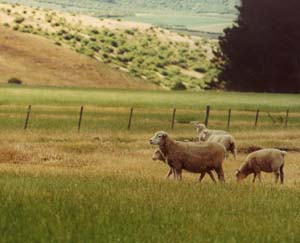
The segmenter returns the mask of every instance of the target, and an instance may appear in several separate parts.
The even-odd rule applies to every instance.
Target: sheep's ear
[[[167,134],[163,134],[162,137],[162,138],[166,138],[167,136]]]

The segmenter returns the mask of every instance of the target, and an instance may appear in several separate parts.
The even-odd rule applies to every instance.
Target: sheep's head
[[[168,134],[167,133],[163,131],[158,131],[160,132],[155,133],[155,135],[151,138],[149,142],[151,143],[149,144],[155,145],[159,145],[163,144],[164,140],[168,137]]]
[[[206,130],[206,128],[205,124],[197,123],[194,124],[194,125],[198,134],[201,133],[205,128]]]
[[[200,137],[199,136],[200,141],[206,141],[207,140],[209,135],[209,131],[206,129],[204,130],[203,130]]]
[[[238,182],[247,177],[247,175],[239,170],[236,170],[235,173],[236,177]]]
[[[165,159],[163,155],[162,154],[158,148],[157,151],[156,149],[152,156],[153,161],[154,160],[158,160],[165,161]]]

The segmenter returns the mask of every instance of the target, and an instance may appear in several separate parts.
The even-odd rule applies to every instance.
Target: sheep
[[[191,124],[193,124],[195,126],[199,142],[200,141],[205,141],[207,140],[203,140],[203,134],[204,132],[208,135],[206,135],[206,139],[213,134],[228,134],[228,132],[221,130],[213,130],[206,128],[205,124],[204,124],[197,122],[191,122]]]
[[[185,142],[181,142],[171,139],[169,135],[165,131],[161,131],[156,133],[150,140],[150,144],[159,146],[159,149],[162,154],[167,160],[169,165],[173,167],[175,171],[177,179],[182,180],[182,168],[190,172],[200,173],[199,182],[203,179],[206,173],[208,173],[212,180],[215,182],[212,172],[213,169],[217,173],[219,181],[223,182],[225,181],[223,169],[222,164],[225,157],[226,150],[224,146],[220,144],[212,142],[199,143]]]
[[[245,178],[250,174],[254,173],[253,182],[254,183],[257,176],[261,182],[261,177],[260,175],[261,171],[269,173],[275,173],[275,183],[277,183],[280,175],[280,181],[282,185],[284,181],[284,175],[283,171],[284,163],[284,156],[288,153],[277,149],[268,148],[270,149],[263,149],[253,152],[249,154],[244,162],[236,172],[237,182]]]
[[[157,160],[159,160],[167,164],[168,164],[170,168],[168,174],[167,172],[166,178],[169,178],[171,174],[173,174],[175,179],[175,173],[174,168],[171,167],[168,163],[164,156],[162,154],[158,148],[157,150],[155,150],[152,156],[152,159],[156,161]]]
[[[170,165],[168,163],[167,161],[162,154],[158,148],[157,150],[155,150],[152,156],[152,159],[155,160],[159,160],[169,165],[169,168],[170,168],[168,174],[167,172],[166,179],[168,179],[172,173],[175,179],[176,177],[176,173],[174,168]],[[213,182],[216,182],[214,177],[212,173],[209,171],[208,173],[211,178],[212,178]]]
[[[203,141],[214,142],[221,143],[225,147],[227,152],[231,152],[233,155],[235,160],[237,156],[236,144],[235,140],[233,136],[227,133],[228,134],[210,134],[208,130],[204,130],[202,133],[202,137],[200,139]]]

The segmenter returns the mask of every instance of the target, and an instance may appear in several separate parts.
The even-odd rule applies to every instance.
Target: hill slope
[[[21,32],[30,33],[48,38],[58,45],[64,46],[90,57],[99,63],[109,63],[109,65],[130,74],[135,77],[144,79],[149,83],[157,84],[168,89],[191,89],[198,90],[206,87],[206,82],[211,80],[212,75],[214,75],[215,70],[210,61],[212,54],[212,45],[215,43],[197,37],[185,36],[147,24],[130,22],[121,20],[103,19],[82,15],[37,8],[33,8],[17,5],[0,4],[0,23],[9,28]]]
[[[133,78],[126,73],[114,69],[105,64],[100,63],[83,55],[77,53],[67,48],[56,45],[52,42],[45,38],[29,34],[20,33],[0,26],[0,79],[0,83],[7,83],[8,78],[15,77],[22,79],[26,84],[41,85],[64,86],[102,87],[125,88],[140,88],[151,89],[156,87],[141,80]]]

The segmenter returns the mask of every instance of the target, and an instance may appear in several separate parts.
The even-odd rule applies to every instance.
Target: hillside
[[[178,12],[201,13],[218,13],[222,14],[227,13],[236,13],[235,7],[239,2],[239,0],[191,0],[187,1],[177,0],[75,0],[71,1],[67,0],[9,0],[5,2],[9,2],[14,3],[18,2],[23,4],[26,3],[32,5],[36,5],[54,8],[56,4],[56,8],[67,9],[71,10],[78,11],[92,12],[100,14],[100,13],[123,14],[134,13],[138,11],[152,12],[155,11],[174,11]]]
[[[201,38],[181,35],[149,24],[130,22],[121,20],[103,19],[82,15],[37,8],[26,7],[19,5],[0,4],[0,24],[10,29],[21,32],[30,33],[48,38],[58,46],[62,46],[67,47],[91,58],[96,62],[110,64],[110,66],[116,68],[137,78],[141,78],[145,80],[149,83],[155,84],[168,89],[191,89],[198,90],[206,87],[206,82],[210,80],[215,71],[210,62],[212,55],[212,46],[214,43]]]
[[[156,87],[141,80],[135,79],[127,74],[111,68],[107,65],[98,62],[83,55],[77,53],[67,48],[58,46],[47,39],[29,34],[21,33],[0,26],[0,74],[0,83],[7,83],[7,80],[14,77],[21,79],[25,84],[32,85],[67,86],[94,87],[134,88],[152,89]]]

